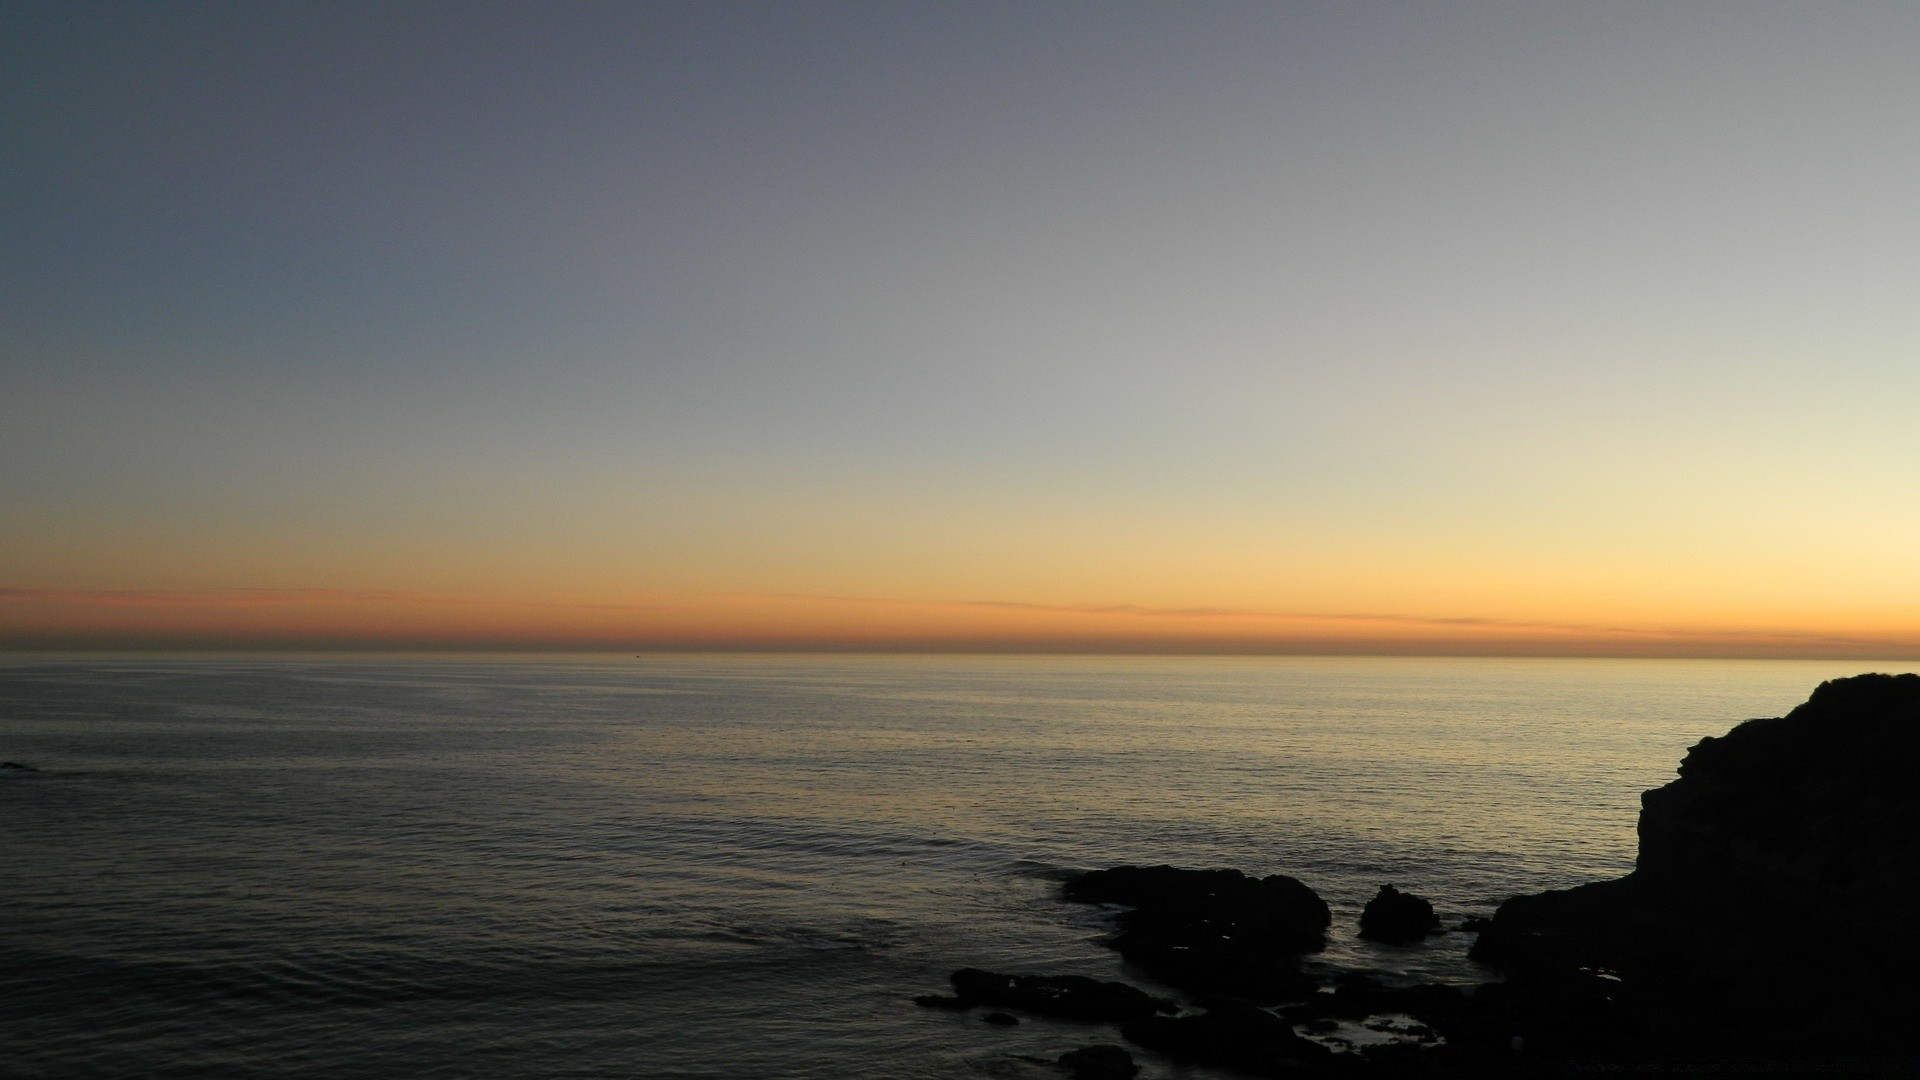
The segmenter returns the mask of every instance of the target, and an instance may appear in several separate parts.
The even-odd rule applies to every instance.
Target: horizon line
[[[1348,641],[1342,647],[1269,649],[1202,647],[1203,643],[1187,643],[1187,647],[1169,647],[1164,643],[1142,643],[1137,647],[1057,645],[904,644],[730,643],[643,644],[419,641],[415,642],[285,641],[265,643],[172,640],[0,644],[0,655],[57,654],[390,654],[600,654],[642,657],[655,655],[982,656],[1130,657],[1135,658],[1303,658],[1774,661],[1895,662],[1920,664],[1920,653],[1718,650],[1695,647],[1676,650],[1631,649],[1444,649],[1427,642],[1421,647],[1354,648]]]

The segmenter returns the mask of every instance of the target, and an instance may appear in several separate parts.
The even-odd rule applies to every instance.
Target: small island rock
[[[1392,884],[1382,885],[1374,897],[1367,903],[1359,920],[1361,937],[1370,940],[1401,944],[1415,942],[1438,930],[1440,923],[1430,902],[1424,898],[1397,890]]]

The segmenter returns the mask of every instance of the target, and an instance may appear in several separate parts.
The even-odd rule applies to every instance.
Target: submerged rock
[[[1906,1053],[1912,1016],[1920,1009],[1920,919],[1913,914],[1920,890],[1920,675],[1865,675],[1821,684],[1808,701],[1784,717],[1749,721],[1692,747],[1679,769],[1679,779],[1643,795],[1637,869],[1623,879],[1512,899],[1500,906],[1472,953],[1510,976],[1516,1026],[1529,1047],[1564,1053],[1661,1055],[1704,1053],[1805,1057]]]
[[[1397,890],[1392,884],[1382,885],[1374,897],[1366,904],[1359,921],[1361,938],[1390,943],[1409,943],[1419,941],[1439,929],[1440,923],[1430,902],[1424,898]]]
[[[950,976],[959,1001],[967,1005],[987,1005],[1021,1009],[1035,1014],[1075,1020],[1121,1022],[1175,1007],[1130,985],[1116,981],[1102,981],[1083,976],[1010,975],[964,967]]]
[[[1323,948],[1331,917],[1327,905],[1311,888],[1284,874],[1255,879],[1233,869],[1191,870],[1162,865],[1151,867],[1126,866],[1083,874],[1067,881],[1062,892],[1067,900],[1132,906],[1118,918],[1119,931],[1110,943],[1130,962],[1172,985],[1265,997],[1286,996],[1310,991],[1314,983],[1298,971],[1299,955]]]
[[[1318,994],[1282,1011],[1291,1018],[1330,1017],[1355,1020],[1382,1014],[1404,1014],[1417,1016],[1426,1020],[1457,1015],[1469,1007],[1470,996],[1458,987],[1431,983],[1393,989],[1383,986],[1341,985],[1331,993]]]
[[[1130,1041],[1182,1061],[1229,1067],[1268,1075],[1299,1070],[1332,1056],[1328,1049],[1297,1034],[1290,1023],[1271,1013],[1248,1005],[1210,1010],[1199,1015],[1178,1017],[1152,1016],[1125,1023],[1121,1032]]]
[[[1130,1055],[1123,1047],[1110,1044],[1096,1044],[1062,1054],[1057,1061],[1058,1066],[1076,1080],[1131,1080],[1141,1071]]]

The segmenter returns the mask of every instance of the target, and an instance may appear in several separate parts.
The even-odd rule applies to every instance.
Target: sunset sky
[[[1920,3],[1880,3],[724,3],[7,3],[0,13],[0,647],[917,648],[1916,657],[1920,646]]]

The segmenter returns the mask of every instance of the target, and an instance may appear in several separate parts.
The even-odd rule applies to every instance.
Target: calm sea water
[[[1666,782],[1686,746],[1743,718],[1787,712],[1821,680],[1887,665],[1785,662],[835,657],[0,658],[0,755],[41,769],[0,778],[0,888],[7,924],[0,978],[0,1074],[20,1076],[1055,1077],[1033,1061],[1114,1036],[1109,1029],[1031,1020],[1010,1031],[910,1004],[959,966],[1139,979],[1098,943],[1099,913],[1054,899],[1065,873],[1131,861],[1292,873],[1329,899],[1337,927],[1320,967],[1468,983],[1488,977],[1465,960],[1465,934],[1403,949],[1353,939],[1359,906],[1384,881],[1432,897],[1449,926],[1511,895],[1621,874],[1632,866],[1639,791]],[[1149,1060],[1150,1076],[1208,1077]]]

